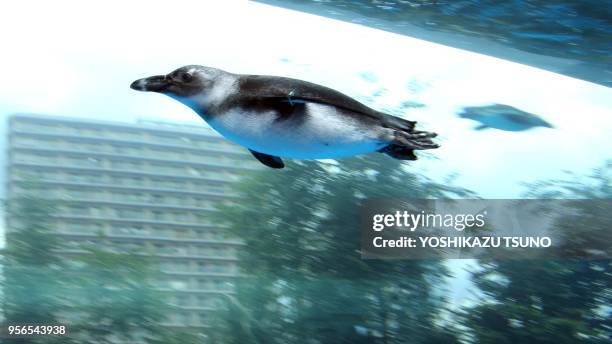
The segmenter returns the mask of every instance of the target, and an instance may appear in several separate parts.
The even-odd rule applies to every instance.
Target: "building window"
[[[163,212],[157,211],[153,211],[153,218],[156,220],[161,221],[165,220],[165,214]]]
[[[152,200],[154,204],[163,204],[165,203],[164,196],[158,194],[154,194],[153,196],[152,194]]]
[[[211,265],[209,263],[201,262],[199,262],[198,265],[198,272],[209,272],[211,268],[210,269]]]
[[[83,216],[87,216],[91,214],[90,208],[81,206],[72,206],[74,207],[70,207],[69,210],[70,215]]]
[[[126,209],[119,209],[115,211],[118,218],[127,219],[132,217],[131,211],[130,211]]]

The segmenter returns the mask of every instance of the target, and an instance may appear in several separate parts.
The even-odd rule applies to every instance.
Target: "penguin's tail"
[[[430,140],[438,135],[432,132],[420,131],[410,130],[412,131],[396,130],[394,132],[394,137],[391,143],[378,151],[393,158],[401,160],[417,160],[417,157],[413,151],[417,150],[434,149],[439,147],[439,145]]]

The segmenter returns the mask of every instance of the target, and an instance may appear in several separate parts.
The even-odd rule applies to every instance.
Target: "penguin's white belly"
[[[293,116],[287,119],[278,119],[278,115],[274,111],[264,112],[254,112],[235,110],[218,115],[208,121],[209,125],[229,140],[233,142],[259,152],[282,157],[305,159],[319,159],[343,157],[372,152],[379,150],[388,144],[380,139],[380,128],[367,126],[350,116],[341,113],[331,106],[309,102],[306,106],[306,114],[299,116]]]

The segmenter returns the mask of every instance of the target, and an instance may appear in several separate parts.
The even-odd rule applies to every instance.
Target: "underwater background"
[[[610,259],[504,260],[493,259],[365,261],[360,257],[359,206],[364,198],[602,199],[611,199],[612,134],[612,1],[428,1],[271,1],[79,2],[75,1],[13,2],[3,11],[0,29],[5,51],[0,57],[1,150],[8,151],[7,126],[9,115],[26,113],[130,124],[143,119],[207,127],[193,111],[166,97],[135,92],[128,87],[133,80],[196,63],[242,74],[267,74],[298,78],[331,87],[387,114],[418,121],[418,129],[438,132],[439,149],[418,153],[419,161],[402,163],[377,154],[338,160],[289,162],[285,171],[253,169],[226,191],[241,195],[233,204],[216,204],[217,212],[204,216],[229,237],[238,238],[246,245],[238,254],[239,277],[230,291],[220,293],[217,307],[204,309],[209,323],[204,327],[156,325],[177,308],[148,282],[158,275],[155,255],[142,260],[127,252],[109,253],[100,247],[86,247],[94,258],[77,262],[82,270],[70,271],[71,257],[50,254],[63,245],[54,234],[55,213],[62,203],[35,192],[24,199],[0,189],[8,203],[5,216],[25,219],[26,231],[4,225],[2,316],[4,323],[69,323],[70,336],[39,338],[35,343],[511,343],[608,343],[612,340]],[[589,240],[610,244],[609,201],[598,209],[575,209],[583,218],[561,218],[560,230],[580,232]],[[88,285],[78,303],[67,296],[83,285]],[[11,172],[3,168],[1,176],[4,182]],[[7,338],[3,342],[29,342]],[[195,305],[182,304],[179,311]]]

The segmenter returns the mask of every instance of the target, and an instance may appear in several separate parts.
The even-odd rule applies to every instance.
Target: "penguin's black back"
[[[321,85],[301,80],[284,77],[257,75],[244,75],[239,78],[238,85],[239,89],[233,99],[228,99],[228,105],[250,106],[254,104],[262,106],[271,106],[281,113],[289,111],[291,106],[299,106],[305,102],[311,102],[330,105],[362,116],[361,120],[367,119],[373,123],[386,127],[410,132],[414,129],[416,122],[406,120],[377,111],[338,91]]]

